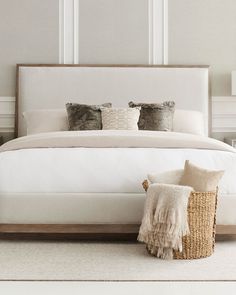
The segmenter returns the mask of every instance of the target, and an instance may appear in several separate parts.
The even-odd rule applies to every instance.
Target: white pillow
[[[68,130],[68,121],[67,116],[66,109],[42,109],[38,110],[33,110],[27,111],[23,113],[23,116],[26,122],[27,131],[27,135],[45,132],[64,131]]]
[[[176,170],[172,170],[160,173],[152,174],[148,174],[148,180],[152,183],[156,183],[173,184],[179,184],[180,181],[183,175],[184,171],[184,169],[180,169]]]
[[[174,114],[173,123],[173,131],[176,132],[187,133],[204,136],[205,134],[204,119],[202,112],[195,111],[183,110],[177,109]]]
[[[140,114],[140,108],[103,108],[101,109],[102,115],[102,123],[103,129],[108,130],[138,130],[138,122]]]

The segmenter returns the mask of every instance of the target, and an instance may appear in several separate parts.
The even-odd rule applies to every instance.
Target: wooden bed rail
[[[24,237],[36,239],[42,238],[49,239],[59,238],[62,239],[76,239],[107,240],[105,239],[114,240],[136,240],[139,229],[140,224],[0,224],[0,238],[20,238]],[[236,225],[217,225],[216,233],[219,235],[236,235]]]

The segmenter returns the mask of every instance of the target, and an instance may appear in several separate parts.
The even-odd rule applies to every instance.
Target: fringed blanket
[[[141,226],[139,232],[138,240],[147,244],[148,251],[159,258],[168,259],[173,259],[173,250],[178,250],[182,253],[182,237],[188,234],[189,230],[187,216],[188,199],[193,188],[185,186],[165,184],[151,184],[147,192],[147,197],[145,205],[144,214]]]

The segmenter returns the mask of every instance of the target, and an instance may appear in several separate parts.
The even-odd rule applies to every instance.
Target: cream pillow
[[[183,169],[180,169],[176,170],[172,170],[160,173],[154,174],[148,174],[148,180],[152,183],[156,183],[173,184],[179,184],[180,180],[183,175],[184,170]]]
[[[174,114],[173,121],[173,131],[175,132],[188,133],[203,136],[207,134],[205,134],[205,130],[204,117],[202,112],[196,111],[184,110],[176,109]]]
[[[138,122],[140,114],[140,109],[138,108],[103,108],[101,109],[102,115],[102,129],[109,130],[138,130]]]
[[[189,186],[193,187],[195,191],[204,192],[211,191],[215,191],[218,185],[218,184],[224,173],[224,171],[209,170],[201,168],[192,164],[187,160],[186,159],[184,170],[184,172],[180,180],[179,184],[182,185]]]
[[[67,131],[68,129],[68,120],[67,116],[66,109],[39,109],[37,110],[33,110],[27,111],[23,113],[23,116],[25,120],[27,129],[27,135],[45,132],[63,131]]]

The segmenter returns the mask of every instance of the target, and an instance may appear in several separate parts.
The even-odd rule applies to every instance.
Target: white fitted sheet
[[[145,198],[145,193],[132,194],[112,193],[105,194],[105,193],[96,194],[90,193],[37,193],[20,193],[6,194],[1,194],[0,201],[0,223],[27,224],[137,224],[141,223]],[[236,205],[236,195],[220,195],[218,199],[217,220],[217,224],[226,225],[236,225],[236,215],[235,211]]]
[[[141,183],[146,178],[148,173],[155,173],[162,172],[173,169],[178,169],[183,168],[185,160],[188,159],[194,163],[208,169],[213,169],[226,170],[219,186],[220,194],[236,194],[236,183],[235,179],[236,171],[236,153],[216,150],[169,148],[92,148],[36,148],[34,149],[24,149],[12,151],[7,151],[0,154],[0,197],[2,193],[114,193],[142,193],[143,189]]]

